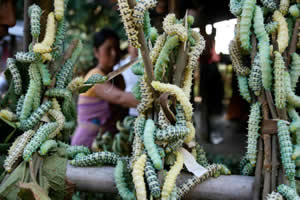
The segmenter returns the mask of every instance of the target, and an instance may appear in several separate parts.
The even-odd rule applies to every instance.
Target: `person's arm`
[[[99,84],[95,86],[94,91],[97,96],[103,100],[107,101],[114,104],[118,104],[124,107],[137,107],[137,106],[139,102],[134,96],[132,93],[126,92],[123,91],[114,86],[110,83],[105,83],[103,84]]]

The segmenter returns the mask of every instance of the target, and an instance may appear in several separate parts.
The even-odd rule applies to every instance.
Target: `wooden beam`
[[[217,178],[211,178],[199,185],[198,185],[187,195],[185,199],[189,199],[198,200],[196,199],[223,200],[225,199],[230,200],[239,200],[241,199],[246,200],[252,198],[252,193],[254,178],[247,176],[242,176],[233,175],[229,176],[221,176]],[[66,176],[68,181],[75,184],[77,189],[82,191],[95,192],[114,193],[118,193],[114,182],[114,167],[87,167],[83,168],[79,167],[74,167],[68,164],[67,169]],[[177,180],[177,185],[179,185],[186,181],[187,179],[192,177],[191,175],[186,173],[182,173]]]

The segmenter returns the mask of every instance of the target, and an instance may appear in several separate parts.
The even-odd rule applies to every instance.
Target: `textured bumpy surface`
[[[146,200],[147,198],[146,187],[144,179],[144,171],[147,157],[146,154],[142,154],[133,165],[132,176],[135,187],[137,200]]]
[[[240,76],[238,75],[237,77],[239,90],[240,92],[240,94],[243,98],[244,99],[248,102],[250,103],[251,102],[251,98],[249,89],[248,84],[248,78],[244,76]]]
[[[277,188],[278,192],[288,200],[300,200],[300,198],[295,190],[295,189],[292,188],[286,185],[282,184],[283,185],[279,185]]]
[[[242,61],[242,57],[239,50],[237,42],[234,40],[233,39],[230,43],[229,49],[230,55],[232,62],[233,69],[234,69],[236,73],[242,76],[247,76],[249,74],[250,70],[250,69],[243,65]]]
[[[46,155],[47,155],[48,152],[52,149],[57,147],[57,142],[54,140],[46,140],[40,147],[40,149],[39,154],[43,156]]]
[[[274,52],[275,56],[274,70],[275,78],[274,92],[275,96],[275,104],[277,108],[282,109],[286,106],[286,94],[285,81],[285,77],[284,73],[285,67],[283,59],[279,52],[276,51]]]
[[[300,58],[298,54],[297,53],[293,53],[292,56],[292,62],[290,66],[290,72],[291,86],[293,91],[295,90],[300,74]]]
[[[37,5],[36,4],[32,4],[29,8],[28,11],[28,13],[30,17],[31,33],[32,37],[35,39],[37,39],[39,37],[40,33],[40,17],[42,13],[42,12],[41,8]]]
[[[7,61],[7,67],[11,73],[13,82],[14,84],[14,90],[17,95],[20,95],[22,92],[22,82],[21,78],[20,73],[16,65],[16,63],[15,59],[11,58],[8,58]]]
[[[98,152],[87,155],[87,156],[72,160],[70,163],[71,165],[79,167],[83,167],[99,165],[107,164],[111,164],[115,165],[117,162],[119,158],[119,156],[114,153],[110,152]]]
[[[271,192],[273,193],[269,194],[268,195],[266,198],[266,200],[283,200],[283,198],[281,194],[276,192]]]
[[[161,193],[159,180],[154,168],[151,161],[148,159],[146,162],[145,172],[145,176],[152,196],[156,198],[159,198]]]
[[[288,28],[287,23],[284,17],[280,12],[276,10],[273,15],[273,20],[276,22],[278,22],[278,28],[277,33],[278,31],[277,38],[278,46],[280,54],[281,52],[282,54],[287,47],[288,45],[289,36],[288,33]]]
[[[135,6],[133,12],[132,16],[137,27],[142,26],[144,23],[144,17],[145,13],[148,9],[153,8],[156,6],[157,2],[156,0],[139,0]]]
[[[261,66],[260,68],[259,62],[259,58],[257,55],[252,66],[248,81],[249,86],[256,96],[259,96],[261,91],[262,85]]]
[[[165,18],[163,22],[163,28],[165,32],[169,35],[177,35],[181,42],[185,42],[187,39],[187,32],[185,27],[181,24],[177,24],[176,22],[176,18],[175,14],[168,14]]]

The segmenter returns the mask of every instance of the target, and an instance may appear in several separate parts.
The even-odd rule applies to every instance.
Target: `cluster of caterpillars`
[[[299,55],[296,43],[299,43],[299,38],[293,36],[293,30],[299,18],[299,1],[293,1],[283,0],[279,1],[269,0],[230,0],[230,11],[238,18],[235,32],[235,36],[230,45],[230,51],[233,68],[237,75],[241,96],[251,104],[251,108],[248,125],[248,133],[247,150],[246,155],[241,163],[242,173],[246,175],[253,174],[257,158],[257,143],[260,133],[262,114],[262,98],[267,94],[268,99],[273,98],[276,110],[287,111],[288,118],[284,120],[278,120],[277,126],[281,160],[289,185],[280,185],[277,189],[279,193],[274,192],[267,197],[267,199],[282,199],[282,196],[288,199],[300,199],[296,192],[295,176],[298,170],[295,160],[299,157],[298,149],[299,141],[299,116],[295,108],[300,106],[300,97],[295,94],[296,87],[299,77]],[[251,57],[251,64],[246,65],[246,60]]]

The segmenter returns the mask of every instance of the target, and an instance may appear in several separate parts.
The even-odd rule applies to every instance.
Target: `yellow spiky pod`
[[[41,43],[37,43],[34,45],[33,50],[36,53],[40,53],[42,54],[51,52],[52,48],[51,47],[54,42],[55,37],[56,27],[55,20],[53,12],[51,12],[48,14],[46,30],[45,32],[45,36],[42,42]]]
[[[133,167],[132,174],[133,180],[135,187],[137,200],[147,200],[146,187],[144,179],[144,170],[146,162],[147,157],[146,154],[144,154],[140,156],[136,162],[134,162]]]
[[[282,14],[277,10],[276,10],[273,15],[273,20],[276,22],[278,22],[278,29],[277,40],[278,44],[279,52],[282,53],[284,52],[288,45],[289,36],[288,33],[288,26],[286,20]]]
[[[178,176],[180,172],[183,167],[183,156],[181,152],[176,152],[176,161],[167,174],[165,178],[165,180],[162,191],[161,195],[161,199],[164,200],[168,200],[168,198],[170,195],[175,185],[177,176]]]
[[[182,89],[175,85],[164,83],[162,83],[158,81],[152,81],[152,87],[156,90],[160,92],[168,92],[177,97],[175,98],[179,101],[183,108],[185,113],[186,120],[189,121],[190,121],[192,117],[193,111],[192,105]]]
[[[64,0],[54,0],[54,4],[55,16],[56,20],[59,21],[63,19],[64,15]]]

